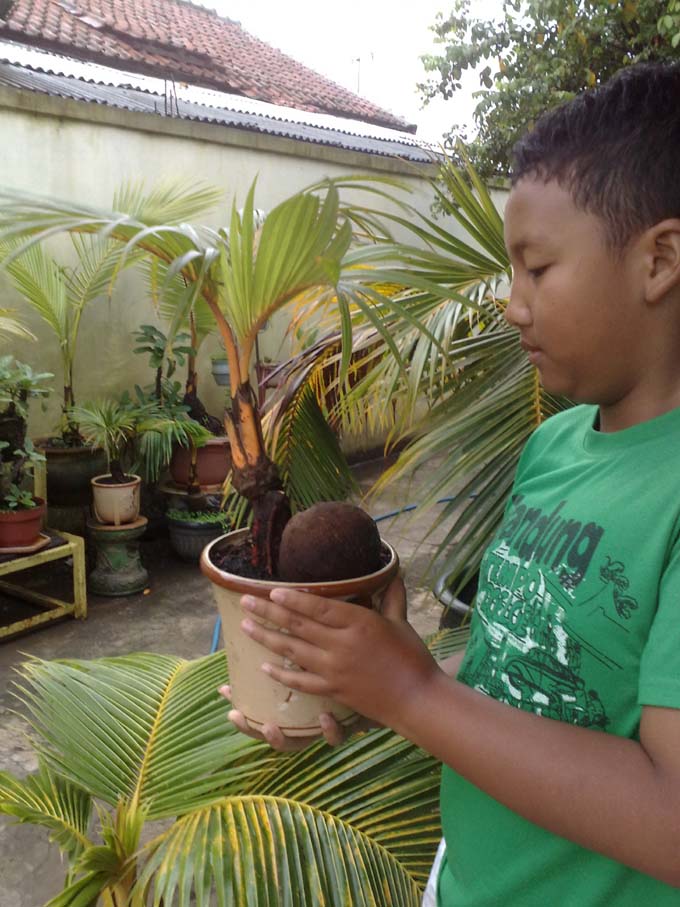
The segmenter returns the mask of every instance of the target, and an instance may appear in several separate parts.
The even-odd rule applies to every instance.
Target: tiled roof
[[[63,54],[151,75],[211,87],[226,92],[297,109],[356,119],[414,133],[415,127],[306,67],[245,31],[240,24],[183,0],[0,0],[0,37],[31,44]]]

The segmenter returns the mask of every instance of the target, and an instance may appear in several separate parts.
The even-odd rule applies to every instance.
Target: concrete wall
[[[427,178],[434,172],[428,166],[417,167],[395,160],[213,125],[138,113],[0,87],[0,182],[7,186],[109,208],[116,188],[126,180],[142,181],[148,186],[166,178],[208,183],[225,189],[224,208],[204,220],[214,226],[226,217],[233,197],[242,200],[254,177],[258,178],[256,204],[265,210],[299,189],[323,177],[362,173],[393,176],[407,183],[412,191],[408,201],[427,214],[434,198]],[[144,322],[162,324],[153,309],[140,278],[126,274],[117,286],[112,299],[97,302],[84,312],[78,343],[74,382],[77,399],[82,402],[150,382],[153,378],[142,357],[133,355],[131,332]],[[61,386],[61,371],[56,339],[0,275],[0,304],[16,307],[39,338],[38,343],[10,341],[9,348],[19,359],[55,374],[55,387]],[[211,336],[202,346],[198,360],[201,394],[210,411],[220,414],[222,394],[210,377],[210,355],[218,350],[217,338]],[[261,337],[261,354],[276,360],[286,353],[281,341],[286,325],[286,313],[280,313]],[[59,394],[53,395],[46,412],[33,409],[30,428],[33,436],[49,433],[59,416]],[[68,255],[68,244],[61,243],[58,253]]]

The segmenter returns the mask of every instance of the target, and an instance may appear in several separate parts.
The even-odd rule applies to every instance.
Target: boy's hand
[[[266,628],[246,616],[241,626],[245,633],[272,651],[287,658],[303,670],[291,670],[265,663],[262,669],[276,680],[296,690],[329,697],[382,724],[394,726],[406,701],[421,694],[424,687],[440,670],[421,639],[406,620],[406,596],[402,580],[396,579],[387,590],[380,613],[345,602],[333,600],[289,589],[273,589],[269,601],[245,595],[241,601],[244,611],[276,625],[286,632]]]
[[[294,737],[288,736],[276,725],[266,724],[259,730],[251,728],[242,712],[232,708],[228,715],[229,720],[233,723],[240,732],[255,739],[264,740],[274,749],[285,752],[294,752],[302,750],[318,740],[322,735],[328,745],[333,746],[339,746],[353,734],[376,727],[375,723],[361,717],[346,727],[336,721],[332,714],[324,713],[319,716],[319,723],[322,729],[322,734],[314,737]],[[219,693],[231,702],[231,687],[226,685],[219,688]]]

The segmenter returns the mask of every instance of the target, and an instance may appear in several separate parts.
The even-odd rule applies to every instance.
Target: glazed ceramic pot
[[[94,477],[91,481],[93,493],[93,509],[96,520],[102,523],[118,526],[134,522],[138,519],[140,512],[140,495],[141,477],[134,475],[126,477],[130,480],[123,483],[116,483],[111,480],[110,473]]]
[[[85,506],[89,504],[90,483],[92,478],[102,474],[107,467],[107,458],[104,450],[90,446],[70,447],[58,447],[50,445],[50,438],[36,440],[35,444],[37,448],[46,458],[47,488],[47,497],[50,507]]]
[[[222,523],[172,519],[168,518],[167,523],[170,542],[171,546],[177,555],[183,560],[197,564],[205,546],[218,537],[224,534],[224,527]]]
[[[267,599],[272,588],[293,588],[330,598],[356,602],[358,606],[379,607],[383,592],[398,572],[399,561],[395,551],[386,543],[382,542],[385,564],[377,571],[362,577],[332,582],[298,584],[250,579],[223,571],[212,563],[211,553],[239,543],[248,535],[249,530],[243,529],[220,537],[207,546],[202,553],[200,563],[203,573],[210,579],[221,618],[223,641],[226,649],[233,706],[242,712],[251,728],[259,729],[266,723],[278,725],[287,736],[314,737],[320,735],[319,714],[330,711],[341,724],[351,724],[357,717],[352,710],[326,697],[300,693],[284,686],[263,673],[260,666],[265,662],[292,667],[282,656],[277,656],[243,633],[239,626],[245,615],[240,606],[240,598],[244,593]]]

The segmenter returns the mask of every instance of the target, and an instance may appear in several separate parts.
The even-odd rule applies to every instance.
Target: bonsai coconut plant
[[[256,340],[260,328],[273,314],[305,295],[325,304],[330,295],[335,299],[342,327],[344,370],[351,354],[352,306],[380,327],[376,309],[397,305],[374,290],[376,264],[392,262],[394,247],[368,243],[352,248],[355,222],[364,228],[380,223],[366,208],[341,206],[337,183],[330,181],[295,194],[261,217],[255,209],[253,185],[240,211],[234,203],[228,227],[217,230],[195,225],[171,225],[114,212],[105,213],[9,193],[0,220],[4,234],[32,237],[29,242],[58,227],[74,232],[103,232],[121,245],[121,262],[140,249],[162,263],[168,282],[180,274],[187,290],[178,298],[170,328],[170,336],[181,328],[200,299],[211,314],[229,363],[230,401],[223,418],[231,449],[233,488],[249,502],[252,527],[214,542],[204,552],[201,565],[214,583],[222,608],[226,639],[234,638],[225,616],[244,590],[266,595],[273,584],[298,582],[323,594],[361,599],[366,604],[385,587],[398,568],[396,554],[379,540],[375,524],[361,511],[342,503],[321,503],[313,514],[291,515],[291,507],[278,468],[266,449],[257,397],[251,378]],[[300,734],[316,730],[315,717],[330,705],[316,701],[295,726]],[[235,701],[244,687],[235,675],[231,678]],[[384,328],[385,342],[396,356],[397,350]],[[302,532],[296,530],[298,517],[306,523]],[[361,188],[361,180],[349,180],[350,185]],[[359,556],[371,551],[370,562]],[[271,720],[270,715],[252,721]]]
[[[28,404],[32,398],[45,398],[50,390],[44,383],[53,376],[47,373],[35,374],[28,365],[14,361],[12,356],[0,357],[0,549],[29,547],[39,540],[42,521],[45,511],[45,502],[25,487],[25,481],[37,463],[45,459],[34,447],[27,435]]]

